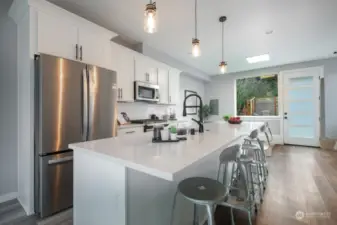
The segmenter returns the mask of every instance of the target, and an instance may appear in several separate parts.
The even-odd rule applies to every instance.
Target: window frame
[[[258,75],[251,75],[236,77],[234,80],[234,115],[237,116],[238,116],[244,120],[255,119],[259,118],[261,119],[278,120],[284,117],[281,115],[283,112],[283,78],[280,72],[271,72],[267,74],[272,74],[273,74],[277,75],[278,89],[278,115],[268,116],[246,116],[238,115],[237,112],[237,80],[239,79],[252,78],[261,76],[266,75],[266,74]]]

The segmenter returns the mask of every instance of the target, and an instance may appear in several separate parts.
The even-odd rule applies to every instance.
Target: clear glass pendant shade
[[[201,54],[200,45],[200,41],[197,39],[193,39],[192,42],[192,55],[195,57],[199,57]]]
[[[157,13],[156,4],[155,2],[153,3],[147,4],[146,7],[144,14],[144,31],[148,33],[153,33],[157,32]]]
[[[220,70],[220,72],[221,74],[225,74],[227,71],[227,63],[223,61],[222,61],[219,66]]]

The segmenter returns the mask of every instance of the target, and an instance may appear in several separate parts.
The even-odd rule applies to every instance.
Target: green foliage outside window
[[[237,94],[237,114],[240,115],[242,111],[245,106],[246,101],[255,97],[256,98],[260,98],[277,97],[278,95],[278,84],[277,75],[267,78],[263,78],[257,77],[238,79],[236,80]]]

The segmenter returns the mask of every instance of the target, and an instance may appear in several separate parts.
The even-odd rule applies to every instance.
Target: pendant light
[[[200,41],[197,37],[197,0],[195,0],[195,38],[192,39],[192,55],[195,57],[199,57],[201,55],[200,46]]]
[[[151,33],[155,33],[157,30],[157,13],[156,2],[154,2],[151,0],[150,1],[150,3],[146,5],[146,7],[144,15],[144,31],[151,34]]]
[[[221,16],[219,19],[219,20],[222,24],[222,61],[221,61],[219,66],[220,70],[220,73],[225,74],[227,71],[227,64],[224,60],[224,23],[227,19],[226,16]]]

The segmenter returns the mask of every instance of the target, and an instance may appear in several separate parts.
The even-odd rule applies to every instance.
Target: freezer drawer
[[[39,196],[40,204],[40,216],[43,217],[49,216],[55,213],[73,206],[73,152],[69,152],[67,153],[59,154],[40,157],[40,192]]]

